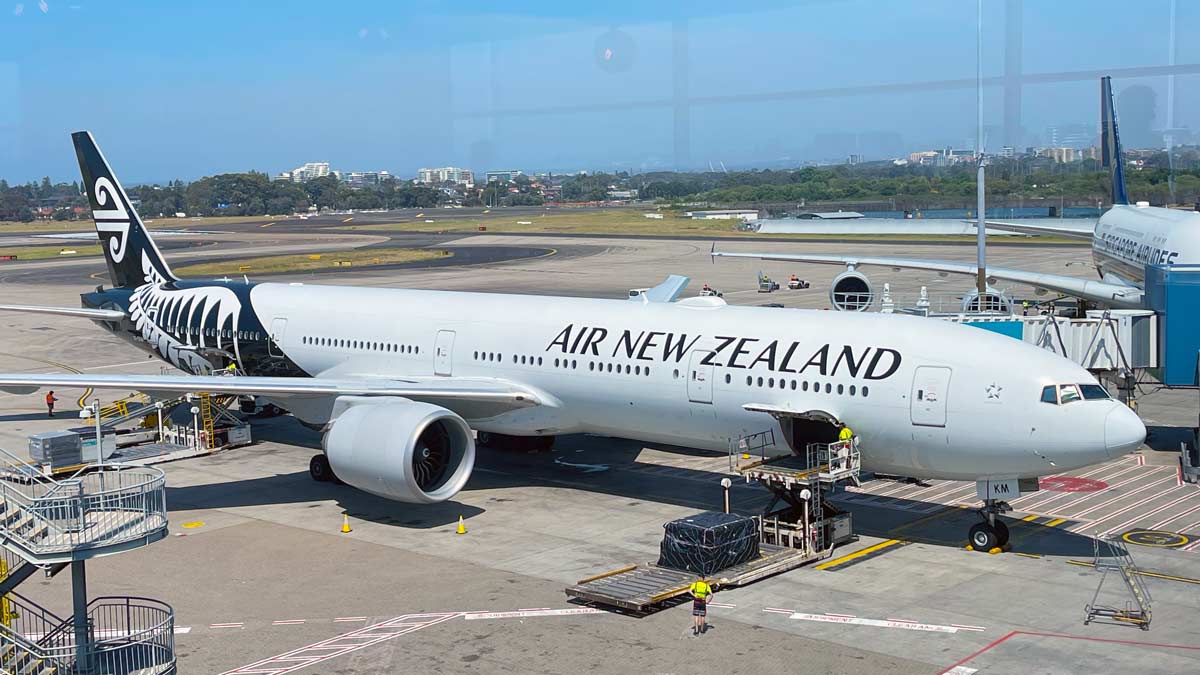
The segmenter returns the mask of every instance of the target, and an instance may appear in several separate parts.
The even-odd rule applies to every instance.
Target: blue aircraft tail
[[[1110,76],[1101,77],[1101,152],[1102,166],[1109,169],[1113,204],[1129,204],[1124,174],[1124,158],[1119,136],[1114,100]]]

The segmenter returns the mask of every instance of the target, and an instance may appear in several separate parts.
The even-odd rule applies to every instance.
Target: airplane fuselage
[[[1118,204],[1114,206],[1099,219],[1092,240],[1093,261],[1100,276],[1106,281],[1143,287],[1145,276],[1145,266],[1149,264],[1169,264],[1200,263],[1200,213],[1166,208]]]
[[[514,435],[589,433],[723,451],[737,438],[769,430],[784,447],[789,426],[752,406],[818,413],[847,422],[859,435],[866,469],[909,476],[961,479],[1032,477],[1095,463],[1130,450],[1117,441],[1108,418],[1132,413],[1109,398],[1054,406],[1039,401],[1044,386],[1096,382],[1086,370],[1041,349],[985,331],[922,318],[731,306],[716,298],[694,298],[672,303],[292,284],[183,281],[84,295],[84,305],[125,308],[131,321],[106,327],[187,372],[202,373],[232,361],[247,375],[393,378],[438,376],[506,380],[537,390],[550,404],[467,420],[474,429]],[[292,414],[311,424],[326,424],[328,408],[308,410],[291,402]]]

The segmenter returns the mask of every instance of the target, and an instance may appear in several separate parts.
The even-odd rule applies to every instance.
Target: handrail
[[[175,667],[174,638],[174,611],[169,605],[153,599],[137,597],[104,596],[93,599],[87,606],[87,614],[90,648],[82,653],[93,667],[100,666],[103,672],[173,672]],[[75,640],[73,619],[62,619],[15,592],[13,601],[20,609],[17,627],[0,624],[0,648],[9,645],[33,660],[41,661],[63,672],[71,672],[79,654]],[[10,653],[8,661],[16,660]]]
[[[67,481],[48,483],[32,482],[27,493],[12,482],[0,480],[0,494],[5,504],[23,514],[14,527],[0,531],[0,536],[13,540],[35,555],[61,553],[78,549],[94,548],[137,540],[166,527],[165,476],[161,470],[151,467],[121,467],[100,464],[89,472]]]

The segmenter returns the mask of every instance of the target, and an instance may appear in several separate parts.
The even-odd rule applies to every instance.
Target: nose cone
[[[1108,455],[1115,458],[1133,451],[1141,446],[1146,436],[1146,429],[1143,423],[1136,413],[1124,405],[1118,405],[1107,415],[1105,423],[1105,444]]]

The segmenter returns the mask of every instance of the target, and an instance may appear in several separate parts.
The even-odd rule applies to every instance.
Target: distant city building
[[[293,176],[291,171],[285,171],[278,174],[274,177],[272,179],[273,182],[293,182]]]
[[[331,171],[329,162],[310,162],[291,171],[291,178],[293,182],[301,183],[330,175]]]
[[[1015,155],[1014,147],[1010,146],[1003,146],[997,154],[999,157],[1006,158],[1013,158]]]
[[[618,200],[632,200],[638,198],[639,191],[636,189],[626,189],[624,190],[609,190],[607,193],[609,199]]]
[[[850,154],[847,159],[847,165],[855,165],[859,164],[863,162],[863,156],[860,154]]]
[[[391,174],[385,170],[379,171],[371,171],[363,172],[359,171],[343,172],[334,172],[340,181],[347,184],[352,187],[359,188],[377,185],[386,180],[391,178]]]
[[[1078,152],[1075,148],[1065,147],[1050,147],[1046,148],[1041,148],[1037,150],[1037,156],[1049,158],[1057,163],[1069,163],[1082,159],[1082,154]]]
[[[937,151],[928,150],[910,153],[908,159],[909,163],[913,164],[926,166],[935,165],[938,159],[943,154]]]
[[[1097,132],[1094,125],[1087,124],[1072,123],[1051,125],[1045,129],[1047,145],[1051,147],[1062,148],[1082,149],[1092,146],[1096,140]]]
[[[490,171],[486,172],[486,183],[499,182],[512,182],[519,176],[525,175],[521,170],[499,170],[495,171]]]
[[[421,168],[418,173],[418,182],[425,184],[439,184],[448,182],[470,187],[474,185],[474,176],[471,170],[454,167],[444,167],[440,168]]]

